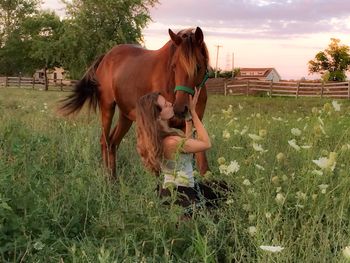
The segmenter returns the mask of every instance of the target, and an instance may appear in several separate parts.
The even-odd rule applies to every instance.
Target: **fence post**
[[[63,82],[61,78],[60,81],[60,90],[63,91]]]
[[[272,98],[273,82],[272,78],[270,81],[270,98]]]
[[[322,79],[321,92],[321,98],[323,98],[324,86],[324,82]]]
[[[224,80],[224,96],[227,96],[227,82],[228,81]]]
[[[350,81],[348,81],[348,98],[350,101]]]
[[[299,80],[297,83],[296,97],[297,99],[299,95],[300,82]]]
[[[246,96],[249,96],[250,83],[248,79],[246,89]]]
[[[6,75],[5,80],[5,87],[8,87],[8,77]]]
[[[18,81],[18,85],[20,89],[21,86],[21,76],[19,76]]]
[[[35,78],[33,76],[32,81],[32,88],[34,91],[35,85]]]

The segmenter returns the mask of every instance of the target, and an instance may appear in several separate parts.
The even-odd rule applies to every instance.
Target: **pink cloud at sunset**
[[[205,40],[210,53],[211,65],[215,67],[217,46],[220,45],[218,62],[218,68],[228,70],[232,69],[232,58],[234,53],[234,67],[275,67],[283,79],[317,78],[317,75],[308,75],[307,62],[314,57],[317,52],[325,49],[330,42],[330,38],[339,38],[342,44],[350,45],[350,1],[342,0],[242,0],[223,0],[219,1],[209,0],[160,0],[158,5],[151,9],[151,16],[153,20],[143,32],[144,36],[145,46],[150,49],[159,49],[169,38],[167,31],[169,27],[175,31],[185,28],[200,26],[205,34]],[[56,0],[45,0],[44,8],[56,9],[64,7]]]

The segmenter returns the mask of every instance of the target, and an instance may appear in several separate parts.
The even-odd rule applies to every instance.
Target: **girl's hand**
[[[194,93],[193,98],[190,94],[189,97],[189,108],[190,112],[194,112],[195,111],[198,100],[199,94],[200,96],[201,89],[200,89],[196,87],[195,88],[195,95]]]

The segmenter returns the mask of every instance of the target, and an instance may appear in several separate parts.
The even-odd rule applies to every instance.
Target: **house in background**
[[[54,81],[61,80],[65,79],[65,71],[64,69],[60,67],[60,68],[55,67],[54,69],[48,69],[47,72],[47,78]],[[35,72],[33,76],[36,81],[44,81],[44,69],[40,69]]]
[[[268,81],[279,82],[281,79],[281,77],[275,68],[240,68],[240,70],[238,74],[235,78],[237,80],[263,80]]]

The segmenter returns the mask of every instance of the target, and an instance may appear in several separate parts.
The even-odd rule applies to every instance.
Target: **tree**
[[[23,24],[23,33],[22,38],[26,41],[28,46],[30,46],[29,54],[31,61],[31,65],[36,69],[44,69],[45,90],[48,90],[48,86],[47,71],[50,68],[61,66],[61,61],[60,57],[61,49],[59,40],[61,35],[62,25],[63,25],[58,16],[53,12],[41,12],[36,16],[27,18]]]
[[[309,71],[311,74],[315,73],[319,73],[323,75],[323,79],[327,81],[331,80],[332,81],[342,81],[346,80],[346,76],[345,72],[349,69],[350,63],[350,57],[349,50],[350,52],[350,47],[346,45],[340,45],[340,39],[331,38],[331,42],[328,47],[328,48],[323,51],[317,53],[314,60],[310,60],[308,63],[309,67]]]
[[[4,46],[8,38],[13,31],[20,28],[22,21],[27,17],[36,13],[38,8],[39,0],[0,0],[0,49]]]
[[[0,0],[0,74],[11,75],[17,75],[31,71],[29,55],[29,47],[24,40],[22,36],[22,28],[24,20],[29,17],[34,16],[37,12],[39,0]]]
[[[129,43],[142,43],[142,30],[151,19],[149,13],[149,8],[159,1],[156,0],[75,0],[71,1],[65,1],[68,17],[64,22],[64,32],[61,39],[61,44],[63,52],[61,54],[64,66],[68,70],[73,78],[79,78],[96,57],[106,52],[116,44]]]
[[[0,50],[0,74],[9,75],[31,75],[38,69],[44,69],[45,74],[45,89],[49,88],[48,87],[46,71],[49,68],[60,65],[60,50],[59,41],[61,33],[62,23],[57,15],[52,12],[41,12],[33,16],[28,16],[21,21],[21,26],[11,31],[7,37],[6,43]]]

